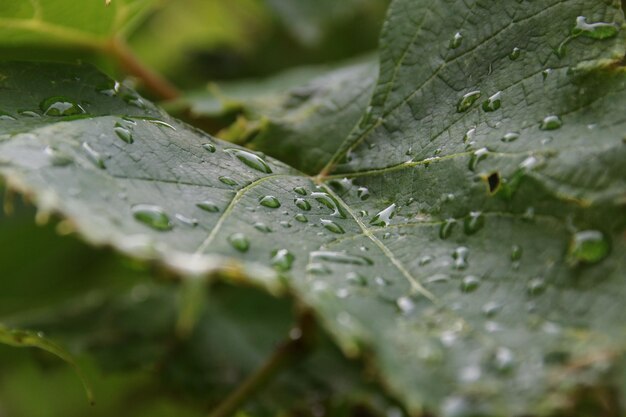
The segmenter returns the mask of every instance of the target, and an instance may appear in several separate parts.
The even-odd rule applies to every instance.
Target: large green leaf
[[[0,108],[9,113],[0,127],[1,170],[11,186],[31,194],[44,210],[55,210],[70,218],[88,241],[111,245],[132,256],[155,259],[186,276],[220,272],[229,279],[246,279],[277,292],[286,288],[316,311],[319,320],[349,356],[366,352],[390,391],[414,412],[424,409],[444,415],[510,415],[548,412],[594,396],[577,395],[585,387],[612,387],[596,402],[616,410],[625,391],[619,367],[626,344],[625,314],[619,303],[624,294],[626,177],[623,140],[626,75],[620,63],[625,51],[623,15],[618,3],[579,0],[531,2],[398,0],[392,5],[381,40],[381,70],[371,107],[320,176],[310,178],[276,160],[260,157],[209,137],[165,116],[146,102],[139,108],[130,91],[105,96],[94,91],[105,81],[86,68],[8,64],[1,68]],[[48,115],[28,119],[17,112],[38,108]],[[55,118],[56,112],[77,113]]]

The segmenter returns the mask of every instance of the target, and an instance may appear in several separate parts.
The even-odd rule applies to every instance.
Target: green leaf
[[[310,306],[347,355],[367,354],[388,389],[413,412],[426,411],[447,416],[545,414],[593,396],[576,394],[584,387],[611,386],[617,399],[625,395],[618,368],[625,348],[624,311],[619,304],[624,295],[626,182],[623,109],[626,103],[626,74],[620,63],[625,51],[623,15],[618,3],[582,1],[511,2],[485,1],[469,2],[396,0],[392,5],[381,39],[380,77],[368,112],[319,176],[310,178],[280,162],[213,139],[170,118],[148,104],[143,111],[126,104],[120,97],[96,96],[97,76],[85,68],[4,64],[0,108],[10,115],[2,121],[0,144],[1,171],[11,186],[28,193],[45,209],[58,211],[75,222],[80,233],[91,242],[111,245],[131,256],[155,259],[184,275],[220,275],[233,280],[245,279],[276,292],[286,289]],[[34,109],[50,97],[66,97],[51,110],[76,112],[73,102],[90,115],[29,119],[19,116],[18,109]],[[593,29],[581,33],[581,15]],[[615,25],[614,35],[606,37],[606,25]]]
[[[0,46],[10,46],[25,45],[38,46],[45,45],[68,46],[80,46],[101,48],[111,36],[129,32],[153,2],[153,0],[117,0],[106,6],[104,1],[94,1],[82,2],[79,7],[73,0],[32,0],[28,1],[4,2],[0,6]]]
[[[221,138],[235,142],[265,153],[309,174],[314,174],[320,171],[339,147],[364,112],[371,96],[378,70],[376,63],[369,59],[364,62],[351,63],[337,68],[305,68],[288,71],[263,81],[255,80],[209,85],[208,90],[191,94],[182,101],[188,106],[192,116],[214,118],[236,112],[242,116],[238,121],[217,135]]]

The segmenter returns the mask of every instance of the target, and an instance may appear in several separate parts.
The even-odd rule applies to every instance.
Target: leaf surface
[[[137,109],[121,99],[129,92],[108,97],[94,92],[101,79],[87,68],[6,64],[1,70],[0,108],[10,115],[0,125],[1,170],[11,186],[30,193],[42,207],[59,211],[76,223],[79,231],[92,242],[110,244],[132,256],[156,259],[185,275],[200,275],[220,271],[232,280],[246,278],[275,292],[286,288],[310,306],[347,355],[367,354],[391,392],[414,413],[424,409],[444,416],[545,413],[565,405],[577,386],[613,385],[620,396],[624,391],[616,368],[625,352],[624,312],[619,301],[624,297],[626,172],[624,139],[626,74],[620,64],[625,48],[622,12],[617,2],[574,1],[518,2],[476,1],[470,2],[397,0],[391,7],[381,39],[380,77],[368,112],[319,176],[313,179],[272,158],[263,158],[209,137],[166,116],[147,103]],[[48,98],[63,96],[79,104],[88,116],[20,118],[18,109],[34,109]],[[49,84],[33,88],[34,73]],[[58,74],[78,72],[81,82]]]

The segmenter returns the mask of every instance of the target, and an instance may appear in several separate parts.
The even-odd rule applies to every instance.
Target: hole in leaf
[[[487,181],[489,188],[489,192],[493,194],[497,190],[500,185],[500,177],[498,172],[494,172],[487,177]]]

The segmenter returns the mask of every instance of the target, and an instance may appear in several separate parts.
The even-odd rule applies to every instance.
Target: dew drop
[[[229,148],[224,151],[234,156],[246,165],[256,170],[268,174],[273,172],[270,167],[266,161],[257,155],[247,151],[241,149],[233,148]]]
[[[482,107],[484,111],[488,112],[492,112],[498,110],[501,106],[501,95],[502,95],[501,91],[498,91],[487,99],[487,100],[483,102]]]
[[[228,241],[232,247],[241,252],[245,252],[248,251],[250,245],[248,240],[243,233],[234,233],[228,237]]]
[[[303,214],[301,213],[299,213],[294,216],[295,220],[302,223],[306,223],[308,222],[308,218]]]
[[[503,373],[507,373],[511,371],[514,367],[515,363],[515,355],[510,349],[501,347],[494,352],[492,363],[494,368],[499,372]]]
[[[259,204],[265,207],[276,209],[274,208],[278,208],[282,205],[281,204],[278,199],[274,196],[270,195],[262,196],[259,200]]]
[[[367,286],[367,281],[365,277],[358,273],[353,271],[350,271],[346,276],[346,280],[352,285],[359,286],[364,287],[362,286]]]
[[[299,186],[294,188],[293,187],[293,191],[300,195],[305,196],[307,195],[307,192],[305,188],[301,186]]]
[[[469,276],[464,277],[461,282],[461,291],[465,293],[469,293],[473,292],[479,288],[481,282],[480,279],[474,276],[469,275]]]
[[[346,218],[345,213],[341,209],[339,205],[330,194],[322,192],[313,192],[311,195],[314,199],[334,212],[330,215],[338,217]]]
[[[321,263],[312,263],[307,265],[306,270],[307,274],[318,275],[326,275],[332,273],[332,270],[327,266]]]
[[[57,166],[67,166],[73,162],[73,158],[69,155],[51,146],[47,146],[44,151],[44,152],[50,161],[52,165]]]
[[[77,115],[86,113],[84,109],[79,104],[68,98],[60,96],[55,96],[44,100],[40,103],[40,107],[46,116],[52,116],[59,117]]]
[[[214,153],[216,150],[216,148],[214,144],[210,143],[206,143],[202,144],[202,146],[205,150],[211,153]]]
[[[558,129],[562,126],[562,122],[558,115],[550,115],[545,117],[542,121],[540,125],[540,129],[543,130],[553,130]]]
[[[395,213],[397,207],[395,203],[391,204],[391,205],[379,212],[371,219],[370,224],[377,226],[388,226]]]
[[[455,219],[450,218],[450,219],[445,220],[441,225],[439,231],[439,237],[442,239],[447,239],[451,234],[457,222]]]
[[[159,231],[164,231],[171,230],[173,226],[172,225],[169,217],[161,207],[149,204],[139,204],[132,206],[131,210],[135,219]]]
[[[253,225],[258,231],[265,233],[270,233],[271,231],[270,227],[266,225],[267,224],[260,222],[258,222]]]
[[[489,317],[493,317],[500,312],[502,308],[502,304],[492,301],[490,301],[485,304],[482,308],[482,312],[485,316]]]
[[[291,268],[295,258],[293,254],[286,249],[280,249],[272,252],[271,265],[276,269],[283,272],[289,271]]]
[[[105,169],[105,164],[104,159],[101,154],[91,147],[87,142],[83,142],[82,147],[88,159],[96,166],[101,169]]]
[[[452,255],[454,261],[454,268],[460,270],[466,269],[468,266],[469,248],[462,246],[455,249]]]
[[[521,49],[515,46],[509,55],[509,59],[515,61],[513,60],[517,60],[520,57],[521,53]]]
[[[302,210],[307,211],[311,210],[311,206],[309,202],[304,199],[300,198],[296,198],[294,201],[295,205]]]
[[[198,220],[194,218],[191,218],[181,214],[176,214],[175,217],[179,222],[187,226],[192,227],[196,227],[198,224]]]
[[[323,251],[315,251],[311,253],[311,259],[314,261],[324,261],[343,264],[347,264],[367,266],[372,265],[373,261],[370,259],[362,256],[356,255],[352,255],[345,252]]]
[[[593,264],[601,261],[609,255],[610,245],[608,240],[602,232],[595,230],[584,230],[574,234],[570,242],[568,250],[568,257],[572,263],[582,263]]]
[[[547,287],[545,281],[541,278],[535,278],[531,280],[530,280],[527,287],[527,291],[529,295],[534,296],[540,295],[544,293]]]
[[[480,162],[486,159],[489,153],[489,150],[485,147],[479,149],[472,153],[468,166],[471,171],[475,171],[479,163]]]
[[[116,123],[114,129],[115,134],[123,141],[129,144],[131,144],[134,142],[133,137],[131,131],[122,125],[118,123]]]
[[[463,138],[463,142],[465,143],[472,142],[474,138],[476,132],[476,128],[474,127],[473,127],[466,132]]]
[[[511,260],[514,261],[518,261],[521,259],[523,251],[521,247],[518,245],[513,245],[511,249]]]
[[[406,296],[401,296],[403,297],[399,297],[396,301],[396,304],[400,310],[403,314],[409,314],[415,309],[415,305],[413,301],[410,297]]]
[[[501,139],[501,141],[507,143],[515,141],[519,138],[519,133],[513,132],[507,132]]]
[[[364,187],[359,187],[357,190],[357,195],[360,199],[364,201],[368,199],[370,197],[370,193],[368,188]]]
[[[40,114],[34,111],[26,110],[22,110],[18,111],[18,114],[22,116],[34,118],[40,118],[41,116]],[[2,112],[0,112],[0,121],[2,118]]]
[[[481,96],[481,92],[477,90],[468,93],[462,96],[457,105],[457,112],[464,112],[468,110]]]
[[[464,219],[464,230],[465,234],[470,235],[474,234],[484,227],[485,223],[485,219],[484,215],[480,212],[470,212],[468,216]]]
[[[219,207],[213,202],[209,200],[205,200],[196,204],[197,207],[205,211],[213,213],[219,212]]]
[[[320,219],[320,221],[324,227],[325,228],[333,233],[340,234],[346,233],[345,232],[345,230],[339,225],[331,220],[324,219]]]
[[[96,87],[96,92],[111,97],[115,96],[119,93],[120,87],[120,86],[119,82],[112,80],[110,80],[106,82],[101,84]]]
[[[293,226],[287,221],[280,221],[279,223],[281,227],[286,228],[290,228]]]
[[[552,73],[552,69],[548,68],[542,71],[542,77],[544,81],[545,81],[550,73]]]
[[[237,184],[237,182],[233,179],[227,176],[221,176],[217,179],[219,179],[219,181],[227,185],[232,186],[236,186]]]
[[[618,32],[618,27],[616,24],[612,23],[599,22],[590,24],[586,22],[586,17],[582,16],[578,16],[576,20],[576,26],[572,30],[572,34],[576,36],[584,36],[590,38],[599,40],[611,38],[616,36]]]
[[[456,32],[453,37],[450,41],[449,44],[449,48],[451,49],[455,49],[461,46],[463,40],[463,36],[460,32]]]

